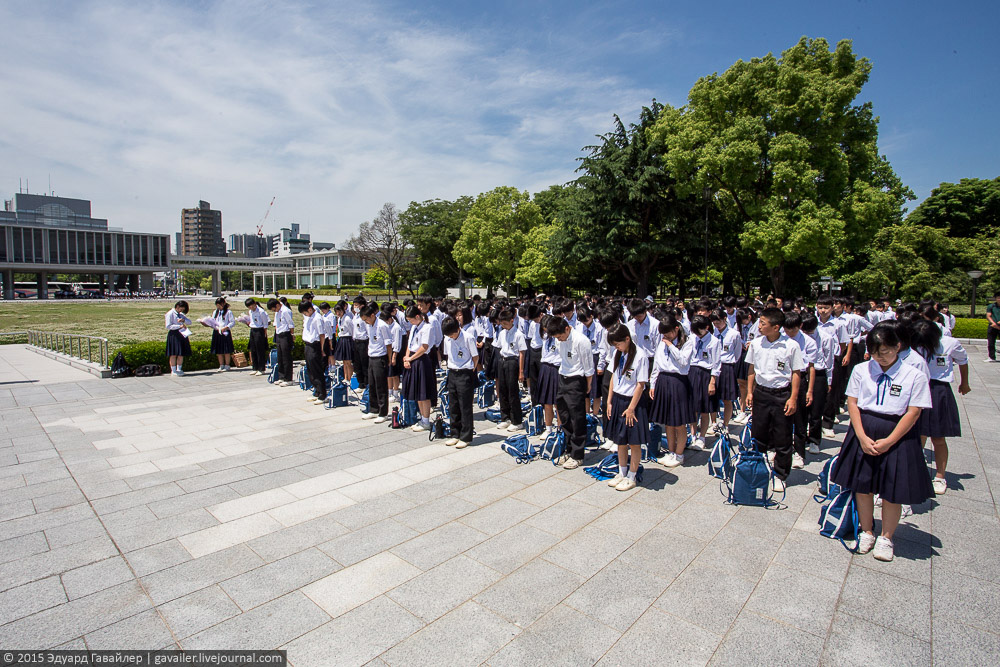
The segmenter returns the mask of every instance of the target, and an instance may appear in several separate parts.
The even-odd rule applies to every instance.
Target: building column
[[[140,289],[146,291],[151,291],[154,286],[154,278],[153,273],[148,272],[146,273],[139,274],[139,281]]]
[[[139,278],[138,274],[128,274],[127,278],[128,284],[128,290],[133,293],[138,291],[139,287]]]
[[[8,300],[12,300],[15,298],[13,277],[13,269],[9,269],[2,272],[3,288],[3,299]]]
[[[99,291],[103,297],[103,295],[106,289],[106,274],[100,273],[98,276],[98,281]]]
[[[221,296],[221,269],[217,269],[212,272],[212,295],[216,297]]]
[[[45,300],[49,298],[48,287],[48,273],[43,271],[38,273],[38,283],[37,298],[40,300]]]

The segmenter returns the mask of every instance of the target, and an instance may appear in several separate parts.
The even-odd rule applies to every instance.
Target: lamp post
[[[605,279],[600,277],[595,280],[598,284],[598,291],[599,295],[603,295],[602,289],[602,285]]]
[[[459,298],[463,300],[466,299],[466,285],[468,281],[464,277],[460,281],[460,294]]]
[[[971,270],[966,273],[972,280],[973,285],[972,294],[972,301],[970,315],[975,316],[976,303],[977,297],[977,287],[979,279],[984,275],[984,272],[980,270]]]

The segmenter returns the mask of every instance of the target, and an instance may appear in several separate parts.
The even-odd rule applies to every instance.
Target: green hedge
[[[159,364],[164,373],[169,372],[165,342],[144,342],[125,346],[120,349],[129,367],[134,370],[140,366],[151,364]],[[219,367],[216,355],[210,353],[210,341],[197,341],[191,343],[192,355],[184,359],[183,367],[185,371],[192,371],[212,369]],[[304,360],[304,350],[301,337],[296,337],[293,342],[292,355],[293,360]],[[236,352],[247,352],[248,340],[234,340],[234,348]]]
[[[956,318],[956,322],[952,334],[956,338],[982,339],[986,339],[988,324],[985,319],[971,318]]]

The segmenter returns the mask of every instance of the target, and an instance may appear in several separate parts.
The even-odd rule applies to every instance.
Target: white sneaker
[[[506,429],[512,425],[509,421],[503,420],[505,421],[501,421],[497,426],[497,429],[500,430]]]
[[[997,361],[993,359],[987,358],[985,360],[984,358],[984,363],[997,363]]]
[[[390,403],[398,403],[399,399],[394,395],[390,395],[388,401]]]
[[[413,426],[411,430],[414,432],[427,432],[431,430],[429,424],[426,425],[421,422],[419,422]]]
[[[773,466],[775,455],[775,450],[771,450],[766,453],[767,460],[769,465]]]
[[[291,386],[292,384],[293,383],[283,380],[281,380],[274,384],[276,384],[276,386],[283,387]]]
[[[774,493],[780,493],[785,491],[785,485],[784,481],[777,477],[774,477],[772,483],[772,489]]]
[[[225,367],[220,365],[216,370],[216,372],[223,372],[225,371]]]
[[[372,420],[376,418],[378,416],[377,413],[370,412],[368,413],[363,414],[361,418],[364,420]]]
[[[796,453],[793,453],[792,460],[792,469],[800,469],[804,468],[805,463],[803,457]]]
[[[857,553],[862,554],[866,554],[872,550],[876,542],[876,538],[873,534],[865,532],[861,532],[857,542],[858,549]]]
[[[459,440],[455,445],[454,444],[455,449],[461,449],[465,448],[471,444],[471,443]]]
[[[456,438],[451,438],[447,440],[445,440],[443,444],[446,446],[454,446],[458,444],[459,440]]]
[[[934,477],[932,480],[932,487],[936,495],[944,495],[947,490],[947,483],[944,478]]]
[[[664,457],[660,459],[664,466],[668,468],[675,468],[681,466],[683,463],[683,455],[678,456],[676,453],[669,453],[668,457]]]
[[[831,439],[835,438],[836,434],[832,428],[822,428],[822,437],[824,438]]]
[[[913,515],[912,505],[903,504],[901,507],[901,518],[905,518]]]
[[[689,449],[700,451],[705,450],[706,446],[705,440],[700,437],[696,437],[692,442],[689,447]]]
[[[745,413],[739,413],[734,415],[731,421],[732,424],[741,425],[745,424],[748,417]]]
[[[380,424],[384,423],[389,420],[388,419],[387,417],[383,416],[377,416],[373,421],[374,424]]]
[[[173,376],[181,377],[184,375],[183,371],[174,370],[172,373]]]
[[[820,454],[821,452],[819,446],[815,443],[809,443],[807,450],[809,454]]]
[[[613,444],[615,443],[609,439],[606,439],[603,445],[599,446],[602,449],[610,452],[617,451],[617,445]]]
[[[517,424],[512,424],[505,430],[510,433],[514,433],[520,431],[522,427],[521,425]]]
[[[887,562],[893,561],[894,555],[894,546],[891,540],[880,535],[876,540],[874,546],[873,555],[876,560]]]
[[[575,469],[580,466],[580,462],[575,459],[571,458],[567,458],[567,459],[562,465],[563,468],[569,470]]]
[[[317,397],[312,398],[309,402],[317,405],[320,405],[325,403],[325,399],[321,399]]]
[[[614,476],[614,478],[610,479],[607,483],[608,486],[613,488],[617,486],[625,477],[619,473]]]
[[[636,488],[637,484],[636,480],[626,477],[617,484],[615,488],[619,491],[628,491]]]

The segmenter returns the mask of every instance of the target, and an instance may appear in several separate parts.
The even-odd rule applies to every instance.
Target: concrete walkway
[[[916,508],[897,533],[896,561],[887,564],[849,553],[817,532],[813,484],[822,464],[837,448],[845,428],[803,471],[794,471],[784,510],[727,507],[704,465],[707,454],[694,454],[681,470],[648,465],[643,487],[627,493],[542,461],[520,466],[497,448],[501,438],[481,420],[476,446],[456,451],[416,434],[361,422],[355,407],[328,411],[308,405],[298,388],[277,388],[243,372],[119,380],[96,380],[8,387],[0,418],[0,646],[23,648],[285,648],[293,665],[756,664],[918,664],[993,664],[1000,653],[1000,528],[992,484],[1000,479],[1000,365],[984,365],[982,349],[972,349],[972,395],[959,399],[965,437],[953,441],[948,494]]]
[[[23,344],[12,344],[10,345],[0,345],[0,405],[4,404],[2,400],[9,397],[5,390],[13,386],[29,384],[40,385],[83,381],[95,378],[90,373],[42,356]]]

